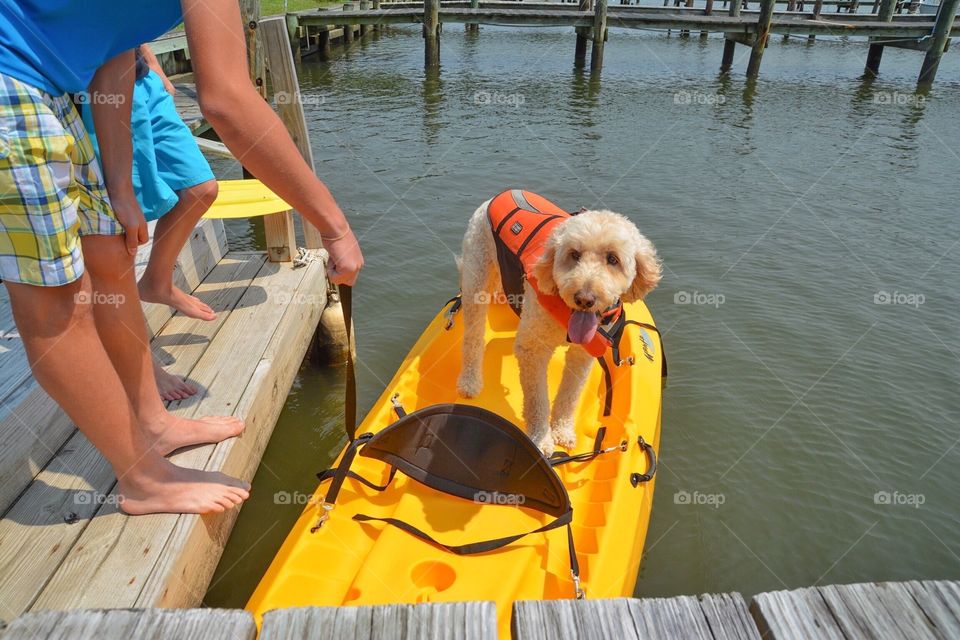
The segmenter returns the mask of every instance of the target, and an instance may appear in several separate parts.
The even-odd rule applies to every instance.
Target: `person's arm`
[[[101,165],[110,202],[118,220],[126,231],[126,247],[131,256],[136,254],[138,245],[145,243],[148,238],[147,224],[134,192],[132,180],[132,142],[130,125],[132,94],[135,75],[134,53],[130,50],[114,57],[99,68],[88,88],[95,130],[99,142]]]
[[[332,282],[352,285],[364,263],[359,245],[342,211],[327,188],[306,164],[278,116],[256,91],[248,76],[245,41],[239,7],[235,0],[181,0],[201,111],[228,148],[249,171],[298,211],[320,231],[330,256],[328,270]]]
[[[176,89],[166,74],[152,50],[147,44],[142,44],[139,48],[142,56],[149,68],[159,76],[167,92],[173,97],[176,93]]]

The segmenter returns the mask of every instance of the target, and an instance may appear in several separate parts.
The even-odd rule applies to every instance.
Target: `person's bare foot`
[[[154,373],[158,390],[162,399],[166,401],[170,401],[181,400],[196,394],[197,390],[195,387],[178,377],[171,374],[164,370],[158,362],[154,358],[153,363]]]
[[[183,468],[163,459],[148,471],[140,470],[127,472],[119,481],[120,509],[130,515],[141,515],[155,513],[189,513],[194,514],[217,513],[236,507],[249,497],[250,484],[222,473]]]
[[[138,284],[138,289],[141,300],[148,302],[168,305],[187,317],[208,321],[216,320],[216,313],[211,307],[200,300],[176,287],[170,282],[155,284],[143,277]]]
[[[185,418],[166,412],[155,424],[143,425],[154,450],[165,456],[181,448],[202,444],[216,443],[240,434],[245,426],[242,420],[233,416],[212,416],[195,419]]]

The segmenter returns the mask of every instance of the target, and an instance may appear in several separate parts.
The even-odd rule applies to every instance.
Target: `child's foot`
[[[141,300],[149,302],[168,305],[187,317],[208,321],[216,320],[216,313],[211,307],[195,297],[174,286],[169,282],[163,285],[155,285],[143,278],[138,284],[138,289]]]
[[[195,419],[184,418],[166,412],[157,424],[145,427],[154,450],[165,456],[181,448],[203,444],[217,443],[240,434],[245,426],[243,421],[233,416],[214,416]]]
[[[130,471],[119,481],[120,509],[130,515],[140,515],[154,513],[190,513],[201,514],[222,512],[239,505],[249,497],[250,484],[218,472],[210,472],[180,467],[165,460],[150,471]]]
[[[196,394],[197,389],[185,381],[165,371],[155,359],[153,365],[156,382],[161,398],[166,401],[170,401],[181,400]]]

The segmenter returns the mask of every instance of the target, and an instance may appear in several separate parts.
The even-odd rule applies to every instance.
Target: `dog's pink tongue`
[[[594,336],[597,330],[599,322],[599,318],[595,313],[580,311],[573,311],[570,317],[567,330],[570,341],[579,344],[584,344],[590,341]]]

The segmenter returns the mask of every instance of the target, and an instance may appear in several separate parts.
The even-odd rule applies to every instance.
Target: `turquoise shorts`
[[[133,157],[132,177],[134,189],[146,220],[156,220],[171,210],[179,200],[178,191],[215,179],[211,169],[196,143],[191,132],[176,111],[174,99],[165,89],[159,76],[151,70],[145,77],[136,81],[133,92],[131,118]],[[90,134],[98,159],[100,155],[99,145],[94,134],[92,111],[85,103],[82,110],[84,124]]]

